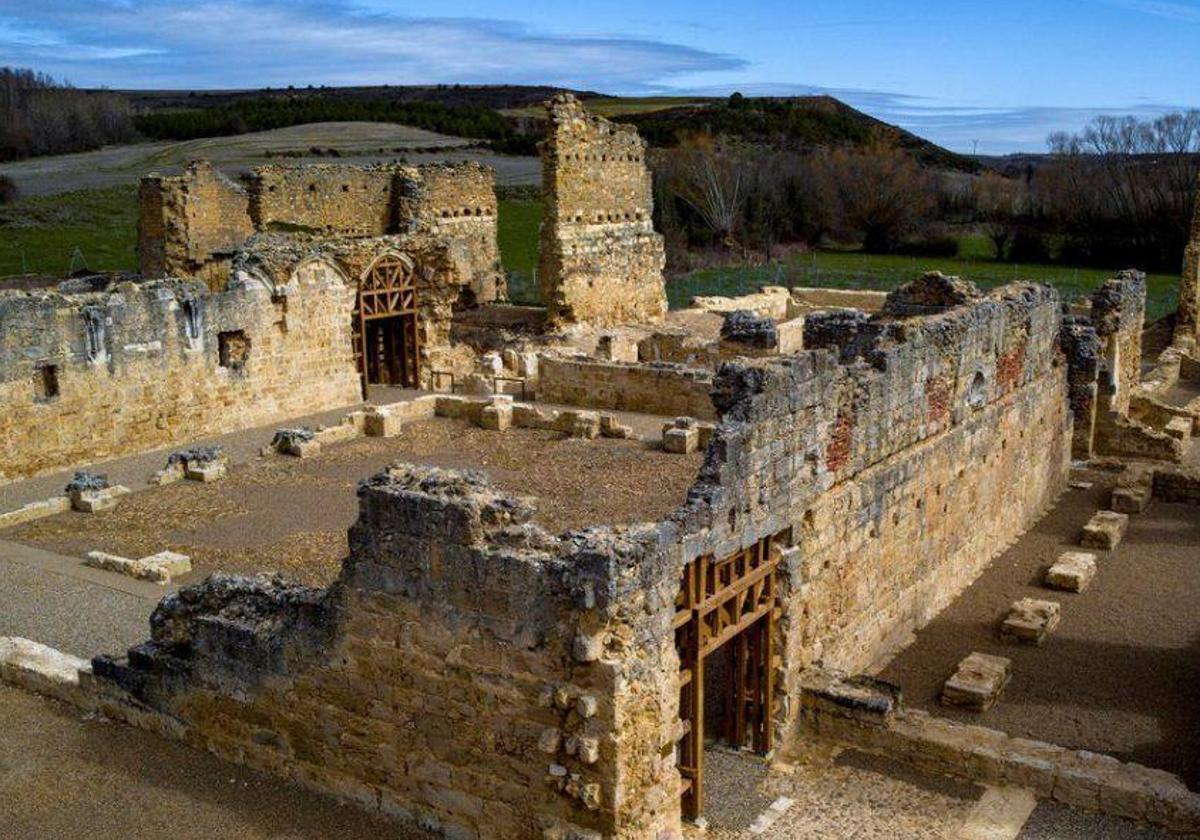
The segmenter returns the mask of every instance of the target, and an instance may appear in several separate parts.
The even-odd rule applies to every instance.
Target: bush
[[[1049,263],[1051,258],[1045,234],[1029,228],[1022,228],[1014,234],[1008,253],[1008,261],[1022,263]]]
[[[924,233],[917,236],[907,239],[894,248],[892,253],[908,256],[936,258],[952,258],[957,256],[959,251],[959,242],[956,237],[943,233]]]
[[[6,204],[13,201],[18,197],[19,191],[14,181],[9,176],[0,175],[0,205]]]

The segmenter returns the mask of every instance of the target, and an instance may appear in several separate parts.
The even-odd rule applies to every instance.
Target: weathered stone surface
[[[986,711],[998,700],[1011,678],[1011,661],[1005,658],[975,652],[971,654],[959,663],[957,671],[945,682],[940,698],[944,704],[962,707],[977,711]]]
[[[14,526],[28,522],[66,512],[71,509],[71,499],[64,495],[26,504],[19,508],[0,514],[0,529]]]
[[[1007,616],[1001,626],[1001,637],[1009,641],[1030,644],[1041,644],[1045,637],[1056,629],[1060,621],[1060,603],[1036,599],[1026,598],[1013,603]]]
[[[73,704],[87,706],[90,701],[80,689],[80,672],[91,672],[90,664],[86,661],[33,641],[18,637],[0,637],[0,681],[63,700]]]
[[[668,308],[662,271],[666,260],[662,238],[652,227],[652,182],[645,160],[646,146],[633,126],[616,124],[592,114],[571,94],[560,94],[546,104],[551,131],[542,145],[544,213],[541,229],[538,276],[541,286],[541,299],[554,322],[586,322],[600,326],[661,320]]]
[[[1084,592],[1097,572],[1096,556],[1092,553],[1071,551],[1062,553],[1054,564],[1047,569],[1044,580],[1045,585],[1051,588],[1073,592]]]
[[[1127,514],[1110,511],[1098,511],[1085,526],[1081,539],[1081,545],[1086,548],[1105,550],[1113,550],[1118,546],[1124,534],[1128,524],[1129,518]]]
[[[164,584],[170,582],[173,578],[191,571],[192,567],[190,557],[176,552],[164,551],[137,560],[99,551],[93,551],[85,555],[85,565],[96,568],[121,574],[138,579]]]
[[[1150,499],[1151,492],[1149,487],[1139,486],[1135,487],[1120,487],[1113,489],[1111,497],[1111,506],[1113,511],[1124,514],[1135,514],[1143,512]]]

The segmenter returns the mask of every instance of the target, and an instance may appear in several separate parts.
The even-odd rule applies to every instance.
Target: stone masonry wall
[[[925,317],[850,319],[818,329],[826,348],[790,356],[726,363],[719,372],[713,399],[721,417],[699,477],[681,508],[661,523],[550,536],[532,524],[528,502],[498,495],[480,475],[398,465],[360,486],[360,515],[341,576],[328,590],[307,590],[271,581],[217,578],[165,599],[152,619],[152,640],[121,658],[99,657],[93,665],[103,711],[456,837],[667,838],[678,829],[678,667],[672,627],[681,568],[699,556],[725,557],[770,535],[791,533],[783,554],[779,649],[783,657],[774,717],[782,735],[798,735],[802,669],[813,663],[850,671],[860,670],[942,607],[1050,504],[1067,482],[1071,432],[1055,290],[1017,284]]]
[[[365,238],[420,232],[439,237],[451,246],[470,279],[470,304],[493,302],[506,296],[497,243],[497,209],[493,170],[475,163],[413,167],[393,165],[363,166],[341,165],[265,166],[252,171],[246,189],[228,180],[205,162],[195,162],[179,177],[151,176],[143,180],[140,195],[139,244],[141,272],[150,277],[174,277],[204,280],[213,290],[221,290],[228,279],[233,256],[253,233],[303,233],[328,237]]]
[[[151,278],[178,277],[200,280],[216,291],[224,288],[232,255],[254,230],[250,217],[249,196],[241,186],[227,179],[206,162],[196,162],[189,165],[182,175],[174,177],[152,175],[142,179],[139,190],[139,214],[138,247],[140,272]]]
[[[462,252],[463,258],[469,265],[473,303],[488,303],[507,298],[505,277],[501,267],[497,236],[498,204],[495,191],[495,175],[491,168],[469,162],[455,165],[430,165],[418,167],[419,178],[410,189],[410,196],[401,199],[400,214],[402,218],[410,219],[414,229],[443,238]]]
[[[589,114],[577,99],[564,93],[547,103],[551,131],[542,145],[545,215],[541,226],[539,268],[541,299],[555,322],[581,322],[604,326],[660,320],[668,310],[662,273],[665,260],[662,237],[652,230],[652,180],[645,162],[645,144],[632,126],[619,125]]]
[[[1198,180],[1196,206],[1189,241],[1185,251],[1183,273],[1181,279],[1176,330],[1176,340],[1184,343],[1186,349],[1191,349],[1200,345],[1200,180]]]
[[[542,401],[592,408],[639,412],[668,416],[690,416],[699,419],[713,419],[715,414],[710,395],[713,385],[712,373],[708,370],[669,363],[627,363],[599,361],[588,358],[560,358],[543,355],[539,364],[538,397]]]
[[[275,772],[454,838],[664,838],[679,824],[678,777],[669,748],[674,730],[674,681],[661,678],[679,668],[669,638],[675,580],[652,558],[655,528],[600,529],[556,539],[532,524],[529,501],[501,496],[479,474],[397,466],[360,486],[360,518],[350,533],[351,553],[337,582],[327,590],[309,590],[275,581],[217,577],[164,599],[151,620],[152,639],[121,658],[101,657],[94,662],[95,681],[107,695],[104,712],[169,734],[233,760]]]
[[[266,166],[255,169],[250,178],[251,213],[256,231],[300,227],[323,233],[339,233],[352,236],[376,236],[394,231],[396,224],[396,182],[400,175],[397,167],[389,165],[363,167],[336,165],[309,165],[305,166]]]
[[[353,293],[336,272],[314,267],[300,274],[290,294],[278,298],[265,286],[233,284],[227,292],[211,293],[201,283],[180,281],[125,282],[102,290],[71,293],[0,293],[0,434],[0,477],[15,478],[304,414],[359,401],[360,389],[349,342]],[[69,281],[75,289],[88,281]]]
[[[785,655],[775,719],[783,735],[796,720],[797,674],[812,663],[856,673],[886,653],[908,632],[930,620],[1015,537],[1031,525],[1065,486],[1070,457],[1071,419],[1066,400],[1066,370],[1058,347],[1059,301],[1054,289],[1016,284],[934,315],[913,319],[846,320],[843,335],[826,350],[722,367],[713,398],[722,417],[687,511],[679,517],[684,562],[702,554],[724,557],[767,536],[791,530],[794,547],[785,553],[780,648]]]

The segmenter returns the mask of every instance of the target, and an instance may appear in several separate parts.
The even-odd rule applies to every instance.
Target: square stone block
[[[128,493],[128,488],[119,485],[97,490],[72,491],[70,498],[72,508],[77,511],[88,513],[97,513],[115,508],[120,497]]]
[[[699,432],[697,428],[683,428],[673,427],[666,430],[663,435],[663,448],[667,453],[682,454],[689,454],[694,452],[698,449],[699,441]]]
[[[1104,550],[1114,550],[1120,542],[1127,527],[1129,518],[1127,514],[1111,511],[1098,511],[1084,527],[1081,542],[1082,547]]]
[[[1013,603],[1008,616],[1003,623],[1001,629],[1001,637],[1008,641],[1029,644],[1040,644],[1044,638],[1058,626],[1060,619],[1060,605],[1056,602],[1026,598]]]
[[[1050,588],[1073,592],[1083,592],[1096,574],[1096,558],[1094,554],[1083,552],[1064,552],[1047,571],[1044,578],[1045,585]]]
[[[189,556],[169,551],[163,551],[144,558],[137,562],[144,568],[148,579],[166,582],[180,575],[188,573],[192,570],[192,563]]]
[[[1190,417],[1179,416],[1171,419],[1166,425],[1164,429],[1166,434],[1178,440],[1185,441],[1189,440],[1192,435],[1193,421]]]
[[[504,431],[511,427],[513,422],[513,408],[511,402],[506,404],[502,403],[495,403],[487,405],[481,410],[480,419],[480,426],[484,429],[498,431]]]
[[[321,441],[313,440],[299,441],[288,448],[287,452],[291,455],[303,459],[314,457],[320,454],[322,447]]]
[[[1119,487],[1112,491],[1111,500],[1111,507],[1113,511],[1125,514],[1134,514],[1143,512],[1151,496],[1151,491],[1149,487],[1141,486]]]
[[[945,682],[941,695],[941,702],[946,705],[960,707],[978,711],[986,711],[998,700],[1011,678],[1011,661],[1006,658],[974,652],[961,661],[955,674]]]
[[[215,482],[225,478],[227,474],[227,464],[223,461],[213,461],[194,464],[188,463],[185,473],[186,479],[205,483]]]

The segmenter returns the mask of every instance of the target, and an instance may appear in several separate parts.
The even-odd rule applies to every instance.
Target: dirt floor
[[[1042,572],[1062,551],[1078,547],[1079,530],[1097,509],[1106,508],[1112,475],[1088,473],[1093,489],[1068,491],[1051,513],[992,564],[986,572],[879,674],[902,686],[907,704],[945,716],[1072,748],[1087,749],[1180,774],[1194,789],[1200,789],[1200,719],[1197,715],[1196,692],[1200,682],[1200,507],[1152,502],[1145,513],[1133,516],[1125,539],[1115,552],[1098,552],[1098,574],[1084,594],[1060,593],[1040,587]],[[959,661],[973,651],[1002,655],[1013,660],[1013,679],[997,706],[982,715],[953,710],[938,704],[938,692]],[[997,629],[1011,602],[1025,597],[1055,600],[1062,604],[1062,623],[1038,648],[1000,642]]]
[[[95,549],[137,558],[169,548],[192,556],[194,571],[184,582],[218,570],[242,573],[276,571],[314,586],[333,580],[347,551],[346,531],[357,515],[356,483],[398,460],[450,468],[478,468],[488,473],[497,487],[516,494],[536,497],[537,521],[554,533],[599,524],[623,524],[660,518],[680,504],[698,471],[702,455],[669,455],[640,441],[563,439],[562,434],[521,429],[497,433],[452,420],[438,419],[411,423],[395,438],[362,438],[325,448],[317,459],[303,460],[273,455],[233,468],[226,480],[213,484],[183,482],[130,494],[115,510],[101,515],[69,513],[0,531],[1,538],[77,557]]]

